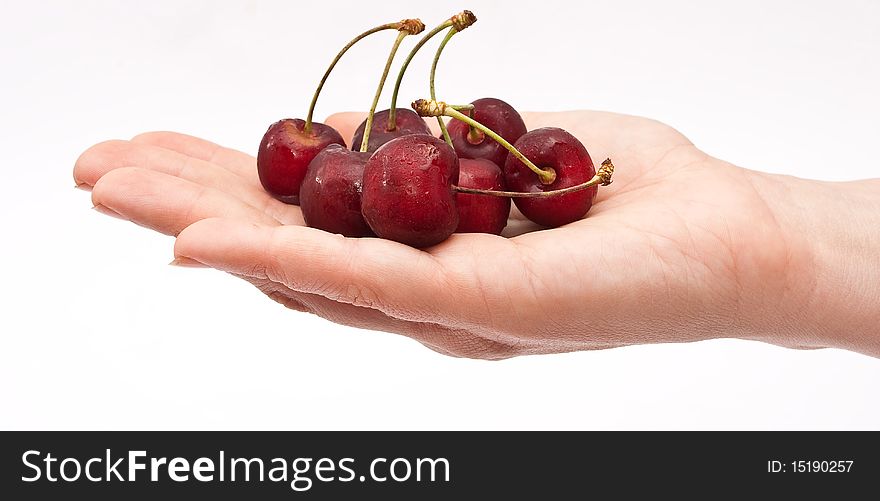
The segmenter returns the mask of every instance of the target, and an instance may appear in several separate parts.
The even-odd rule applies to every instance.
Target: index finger
[[[431,254],[390,241],[376,238],[347,238],[308,227],[267,225],[227,218],[213,218],[196,222],[182,231],[175,244],[175,256],[188,258],[224,271],[254,277],[264,277],[300,292],[320,295],[335,301],[376,309],[402,320],[454,322],[451,306],[455,304],[457,287],[450,283],[446,270]]]

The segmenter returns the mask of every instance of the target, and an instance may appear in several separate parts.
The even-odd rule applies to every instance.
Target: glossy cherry
[[[386,143],[395,138],[412,134],[430,135],[431,132],[424,120],[412,110],[407,108],[397,108],[396,117],[396,127],[392,130],[387,129],[390,110],[383,110],[375,113],[368,142],[367,152],[373,152]],[[365,119],[355,131],[352,140],[352,150],[358,150],[361,145],[366,125]]]
[[[322,149],[331,144],[339,144],[345,147],[345,142],[337,131],[326,125],[314,122],[313,117],[316,104],[322,89],[333,69],[345,53],[357,42],[370,35],[381,31],[394,29],[400,32],[394,51],[404,35],[423,31],[424,25],[417,19],[405,19],[401,21],[383,24],[361,33],[344,46],[335,56],[321,78],[310,103],[306,120],[294,119],[285,119],[272,124],[264,135],[258,149],[257,160],[258,175],[265,190],[273,196],[287,203],[298,204],[300,187],[310,162]]]
[[[459,193],[456,201],[459,217],[459,223],[455,233],[481,233],[500,234],[507,224],[511,204],[509,198],[475,194]],[[462,187],[498,191],[505,190],[504,178],[501,170],[495,163],[485,159],[473,159],[459,158],[460,168],[458,186]]]
[[[417,247],[427,247],[441,242],[450,236],[458,225],[458,213],[456,205],[456,193],[452,188],[459,180],[459,160],[453,149],[441,140],[429,135],[412,134],[393,139],[379,148],[368,160],[364,169],[362,211],[365,220],[377,236]]]
[[[595,176],[596,171],[589,154],[581,142],[571,134],[560,128],[547,127],[530,131],[524,135],[514,144],[515,148],[538,167],[555,171],[556,177],[551,184],[543,184],[535,173],[512,154],[508,156],[503,169],[507,188],[512,191],[525,192],[548,191],[561,189],[585,183]],[[513,201],[519,209],[528,219],[543,226],[556,227],[581,219],[589,210],[598,190],[595,185],[583,190],[545,198],[517,198]]]
[[[466,123],[453,119],[446,125],[456,153],[462,158],[483,158],[494,162],[500,166],[504,165],[508,154],[507,149],[499,143],[478,130],[471,131],[471,127]],[[473,118],[494,131],[510,143],[514,143],[528,131],[520,114],[509,104],[499,99],[491,98],[482,98],[474,101]]]
[[[314,121],[310,132],[304,131],[305,121],[301,119],[283,119],[271,125],[263,137],[258,150],[257,159],[257,169],[260,181],[266,191],[274,197],[288,204],[299,204],[299,191],[310,162],[322,150],[333,143],[345,146],[345,142],[337,131],[331,127]]]
[[[300,203],[304,220],[308,226],[350,237],[373,236],[372,232],[364,220],[361,211],[361,197],[364,167],[371,154],[352,151],[341,145],[330,145],[319,153],[311,162],[300,191]]]

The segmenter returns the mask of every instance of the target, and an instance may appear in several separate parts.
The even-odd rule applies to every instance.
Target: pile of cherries
[[[413,48],[400,70],[389,110],[375,110],[396,51],[405,37],[423,32],[425,26],[416,18],[385,24],[362,33],[341,50],[323,76],[309,108],[307,119],[283,119],[271,125],[262,139],[257,156],[258,175],[265,190],[283,202],[300,205],[306,225],[350,237],[378,236],[416,247],[427,247],[441,242],[454,233],[476,232],[500,234],[507,224],[511,197],[524,216],[541,226],[556,227],[581,219],[590,209],[599,184],[609,185],[614,166],[606,158],[597,171],[585,147],[576,137],[559,128],[544,128],[528,131],[522,117],[510,104],[496,98],[482,98],[465,105],[452,105],[435,99],[434,75],[441,52],[451,37],[477,21],[470,11],[462,11],[427,33]],[[389,28],[399,31],[367,117],[354,134],[351,151],[335,128],[311,120],[315,104],[326,79],[343,54],[363,37]],[[430,80],[431,99],[418,99],[410,109],[395,107],[404,72],[415,54],[431,37],[444,30],[448,31],[434,58]],[[443,133],[440,138],[434,137],[422,117],[436,117]]]

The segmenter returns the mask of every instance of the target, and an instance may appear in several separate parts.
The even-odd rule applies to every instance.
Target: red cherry
[[[586,149],[579,140],[563,129],[548,127],[531,131],[522,136],[513,146],[538,167],[544,169],[552,168],[556,173],[556,180],[550,184],[542,184],[537,175],[513,155],[509,155],[504,166],[505,181],[509,190],[523,192],[550,191],[577,185],[589,181],[596,173],[593,163]],[[519,209],[528,219],[543,226],[556,227],[581,219],[589,210],[598,189],[596,185],[583,190],[561,195],[543,198],[515,198],[514,202]]]
[[[456,202],[459,216],[459,222],[456,233],[481,233],[500,234],[507,224],[511,204],[509,198],[474,194],[458,193]],[[460,158],[460,171],[458,185],[462,187],[498,191],[505,191],[505,186],[502,171],[495,163],[484,159],[470,159]]]
[[[482,98],[471,102],[474,106],[473,115],[474,119],[500,135],[511,144],[515,143],[527,130],[525,123],[518,112],[509,104],[499,99],[491,98]],[[470,136],[470,126],[458,120],[453,119],[446,125],[456,152],[460,158],[483,158],[494,162],[498,165],[503,165],[507,157],[508,152],[502,145],[477,130],[476,138]]]
[[[310,162],[322,150],[330,144],[346,145],[339,133],[331,127],[320,123],[313,123],[310,133],[304,132],[305,121],[300,119],[283,119],[271,125],[263,137],[259,147],[257,158],[257,168],[260,181],[266,191],[277,199],[290,204],[299,204],[299,191]]]
[[[300,190],[300,203],[304,220],[308,226],[350,237],[373,236],[372,232],[364,220],[361,211],[361,199],[364,165],[370,157],[369,153],[354,152],[341,145],[330,145],[319,153],[311,162]]]
[[[377,236],[417,247],[427,247],[441,242],[450,236],[458,226],[458,213],[456,205],[456,194],[452,187],[459,180],[459,160],[452,148],[441,140],[429,135],[418,134],[399,137],[390,141],[378,149],[368,160],[364,169],[362,211],[365,220]]]
[[[388,118],[390,110],[383,110],[375,113],[368,142],[368,152],[373,152],[386,143],[395,138],[412,134],[431,134],[430,130],[423,119],[416,114],[413,110],[405,108],[397,108],[395,130],[387,131]],[[351,148],[356,151],[360,149],[366,125],[365,119],[354,132]]]

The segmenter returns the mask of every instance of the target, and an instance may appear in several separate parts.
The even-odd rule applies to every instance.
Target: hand
[[[835,345],[879,355],[877,339],[849,336],[804,310],[836,292],[816,279],[820,264],[832,279],[833,258],[819,255],[808,229],[817,225],[788,209],[802,192],[821,191],[820,183],[771,176],[736,167],[704,154],[674,129],[652,120],[615,114],[582,112],[524,114],[528,127],[559,126],[582,139],[595,162],[611,156],[617,168],[612,186],[602,187],[587,218],[560,228],[536,231],[514,211],[508,238],[481,234],[457,234],[431,249],[419,250],[379,238],[349,239],[304,226],[299,208],[277,202],[260,188],[253,157],[189,136],[166,132],[148,133],[127,141],[112,141],[93,146],[79,158],[73,174],[78,184],[93,186],[92,199],[98,209],[176,237],[176,263],[212,267],[246,279],[271,298],[295,310],[310,312],[340,324],[406,335],[439,352],[457,356],[493,359],[529,354],[605,348],[641,343],[694,341],[720,337],[742,337],[803,348]],[[326,121],[349,139],[363,114],[337,114]],[[849,318],[849,325],[876,325],[876,318]]]

